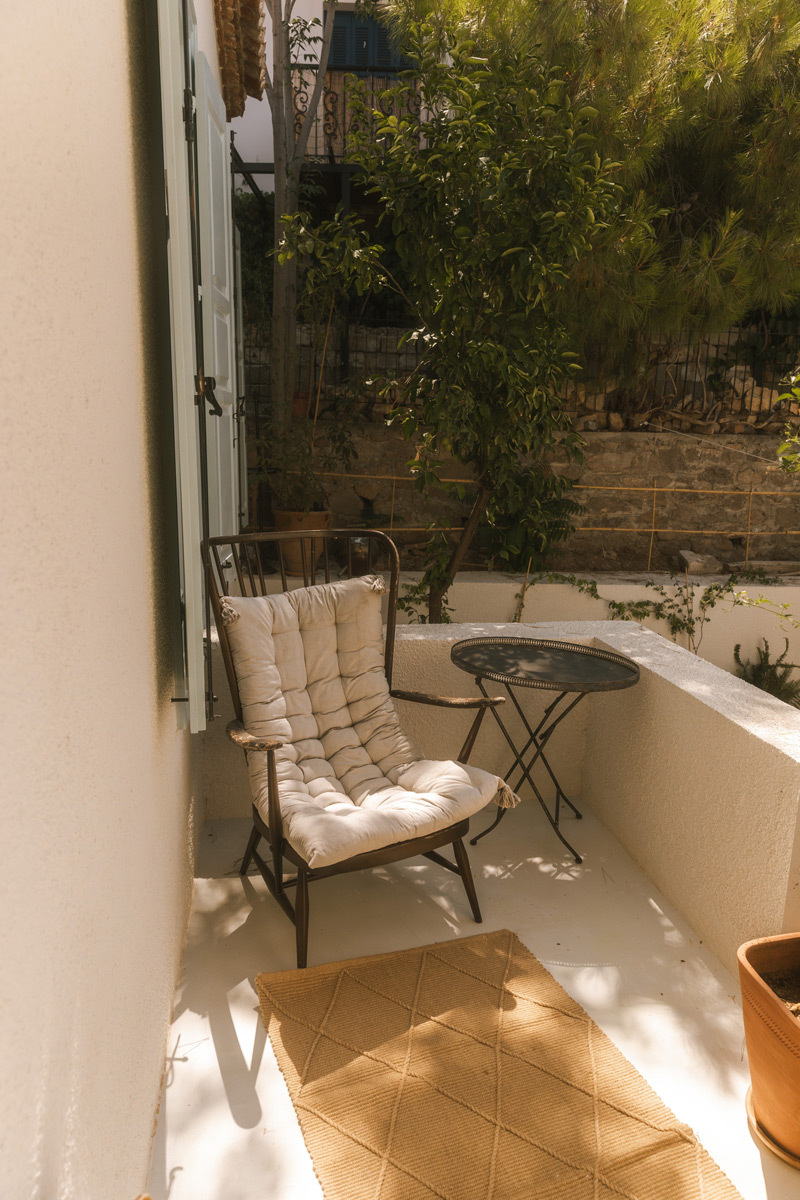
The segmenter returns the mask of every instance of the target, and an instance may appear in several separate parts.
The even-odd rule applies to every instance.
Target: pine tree
[[[584,360],[604,359],[607,366],[631,365],[652,335],[686,331],[693,337],[722,330],[754,312],[780,313],[797,301],[800,289],[800,0],[483,0],[477,7],[446,0],[447,21],[457,8],[475,30],[478,51],[491,60],[506,57],[511,46],[537,45],[546,67],[559,71],[574,105],[594,114],[589,125],[603,162],[624,191],[618,212],[575,265],[562,294],[562,308]],[[389,17],[400,37],[420,4],[394,1]]]
[[[687,331],[694,337],[734,324],[753,311],[780,312],[800,294],[800,5],[797,0],[646,0],[578,2],[574,0],[524,0],[514,16],[542,46],[545,60],[563,72],[572,101],[597,110],[591,126],[604,161],[618,163],[614,176],[625,192],[617,222],[610,223],[601,242],[575,267],[563,304],[585,355],[603,349],[607,357],[620,357],[657,334]],[[498,35],[506,37],[510,11],[498,20]]]

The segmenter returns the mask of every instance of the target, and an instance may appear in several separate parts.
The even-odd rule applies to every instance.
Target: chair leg
[[[295,906],[296,942],[297,956],[297,968],[304,968],[307,964],[308,927],[308,882],[307,871],[306,867],[299,867],[297,875]]]
[[[253,826],[244,856],[238,873],[242,876],[246,875],[248,869],[252,858],[252,855],[260,839],[261,835],[257,828]]]
[[[452,842],[456,861],[472,911],[475,922],[482,923],[482,917],[467,852],[462,840],[458,838]]]

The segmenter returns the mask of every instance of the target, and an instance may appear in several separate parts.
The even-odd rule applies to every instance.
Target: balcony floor
[[[800,1200],[800,1174],[756,1145],[747,1124],[743,1099],[749,1084],[737,984],[589,811],[565,830],[585,859],[579,867],[562,850],[536,805],[528,802],[507,816],[499,828],[470,851],[484,916],[481,928],[472,922],[459,878],[423,859],[316,883],[311,888],[310,965],[504,928],[512,929],[614,1042],[682,1121],[688,1123],[746,1200]],[[294,930],[257,877],[241,882],[234,870],[247,840],[249,821],[209,822],[201,836],[195,898],[171,1038],[150,1183],[152,1200],[318,1200],[322,1196],[290,1102],[258,1014],[252,979],[259,972],[294,966]],[[472,821],[478,831],[492,818],[489,810]]]

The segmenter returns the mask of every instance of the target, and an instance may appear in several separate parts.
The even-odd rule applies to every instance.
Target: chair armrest
[[[229,737],[233,741],[245,751],[264,751],[275,750],[284,744],[279,738],[270,740],[259,738],[247,732],[240,720],[233,720],[227,725],[226,730]]]
[[[461,709],[484,709],[496,706],[505,702],[505,697],[446,697],[397,689],[393,689],[389,692],[392,697],[412,702],[441,707]]]

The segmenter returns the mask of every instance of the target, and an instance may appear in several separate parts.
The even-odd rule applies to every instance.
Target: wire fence
[[[800,369],[800,330],[797,321],[774,321],[734,327],[700,340],[687,334],[678,334],[670,338],[651,338],[641,359],[642,365],[636,379],[626,380],[589,378],[584,386],[586,395],[593,398],[603,397],[606,408],[616,411],[658,409],[683,414],[694,411],[708,424],[728,418],[746,419],[789,408],[780,398],[790,386],[793,377]]]
[[[734,550],[739,564],[747,569],[764,554],[764,546],[773,559],[778,551],[788,561],[793,560],[800,544],[793,540],[800,537],[800,488],[791,480],[781,489],[694,488],[653,484],[637,486],[576,483],[573,490],[585,497],[584,517],[574,525],[574,534],[627,535],[631,544],[628,569],[648,571],[670,567],[677,544],[668,541],[674,538],[693,541],[709,541],[709,553],[727,541],[727,559]],[[457,535],[464,526],[432,521],[422,525],[410,525],[397,518],[398,490],[414,486],[414,475],[326,472],[326,479],[353,483],[357,493],[364,482],[391,484],[388,521],[372,524],[396,539],[402,548],[423,544],[438,528]],[[725,517],[712,529],[691,519],[699,514]],[[475,482],[465,477],[447,477],[442,482],[473,487]],[[622,514],[622,519],[601,520],[612,500],[611,513]],[[776,508],[780,508],[783,521],[775,522]],[[696,500],[703,496],[702,507]]]

